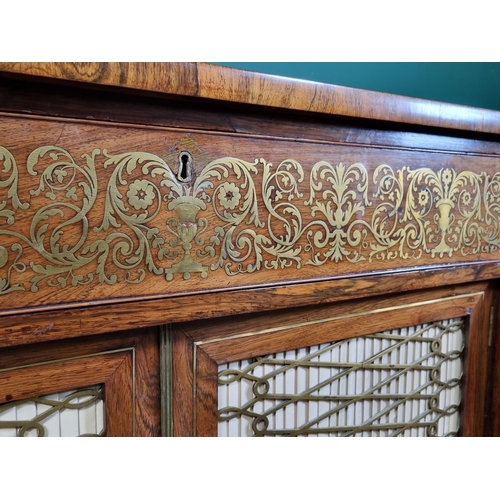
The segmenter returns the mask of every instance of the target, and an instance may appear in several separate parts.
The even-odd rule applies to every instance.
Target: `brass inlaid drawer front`
[[[152,130],[8,118],[0,120],[2,143],[0,147],[0,291],[3,309],[86,300],[98,300],[113,297],[148,296],[209,289],[255,285],[284,280],[299,280],[411,266],[498,259],[499,246],[500,174],[495,172],[495,159],[486,157],[454,157],[450,155],[246,138],[189,134]]]

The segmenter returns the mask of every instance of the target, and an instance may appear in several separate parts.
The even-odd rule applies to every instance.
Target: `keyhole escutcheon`
[[[178,180],[182,182],[186,182],[192,179],[192,170],[193,158],[191,154],[186,151],[182,151],[179,155],[179,165],[177,175]]]

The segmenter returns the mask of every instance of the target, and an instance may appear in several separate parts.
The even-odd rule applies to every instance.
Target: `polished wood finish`
[[[0,283],[2,295],[0,314],[21,313],[35,303],[37,308],[56,309],[70,304],[135,301],[142,299],[316,281],[368,273],[372,275],[418,267],[435,268],[491,261],[498,257],[500,215],[496,211],[496,157],[371,147],[283,141],[276,139],[180,132],[68,120],[4,116],[0,118],[3,162],[10,177],[3,181],[7,196],[5,214],[7,225],[0,232],[2,237]],[[179,181],[179,162],[184,150],[193,158],[189,181]],[[185,220],[181,207],[189,207],[192,220]]]
[[[136,330],[111,335],[14,347],[3,350],[0,359],[0,403],[48,393],[72,389],[84,386],[99,384],[105,384],[106,436],[160,436],[160,409],[159,348],[158,336],[155,329]]]
[[[388,297],[366,299],[338,304],[281,311],[273,314],[266,313],[227,318],[220,320],[186,323],[174,330],[174,337],[179,345],[188,345],[190,356],[189,363],[182,363],[185,368],[192,367],[188,373],[174,380],[175,391],[183,392],[185,399],[194,398],[193,406],[189,406],[189,411],[194,411],[193,419],[196,424],[196,435],[213,436],[217,435],[217,365],[276,352],[281,352],[403,327],[463,316],[468,317],[468,328],[464,366],[464,382],[461,436],[478,436],[484,434],[485,424],[486,380],[490,369],[487,349],[489,329],[488,315],[492,302],[492,289],[487,283],[478,283],[473,285],[404,294]],[[174,349],[174,358],[181,358],[182,354]]]
[[[487,425],[486,405],[487,391],[487,378],[491,371],[488,343],[488,339],[490,328],[490,312],[492,305],[493,294],[492,287],[489,287],[481,297],[476,307],[468,310],[469,316],[468,332],[465,356],[465,363],[464,372],[465,376],[463,397],[464,401],[463,410],[461,414],[461,432],[463,436],[483,436]]]
[[[206,131],[247,136],[265,136],[269,138],[283,138],[318,143],[398,147],[431,151],[450,151],[472,155],[483,154],[498,155],[498,137],[493,134],[476,133],[450,129],[441,130],[424,125],[418,126],[310,112],[298,112],[281,108],[243,106],[227,101],[181,99],[169,94],[131,92],[124,107],[124,94],[106,86],[94,86],[76,89],[66,82],[62,85],[52,81],[15,78],[16,74],[0,73],[0,111],[22,115],[89,120],[100,122],[138,125],[151,127],[164,127],[174,130]],[[265,120],[265,131],[261,126]]]
[[[136,427],[134,411],[133,384],[133,378],[134,376],[131,352],[122,362],[119,367],[112,376],[105,381],[105,395],[106,435],[116,437],[136,436]]]
[[[217,436],[217,403],[218,399],[216,379],[217,381],[217,363],[208,355],[200,349],[196,349],[196,372],[195,379],[196,387],[194,404],[195,406],[194,412],[195,424],[195,436]]]
[[[500,435],[500,350],[497,325],[489,338],[491,309],[496,307],[500,263],[498,166],[500,151],[500,113],[379,93],[280,78],[196,63],[0,63],[0,228],[0,389],[6,398],[39,387],[36,372],[12,368],[37,363],[58,366],[55,387],[87,374],[106,381],[111,414],[107,427],[113,435],[160,435],[160,358],[157,326],[172,322],[172,395],[172,429],[175,436],[216,435],[217,365],[227,361],[364,333],[459,315],[468,317],[469,331],[465,355],[463,435]],[[309,230],[322,219],[329,238]],[[199,216],[176,210],[182,204],[199,209]],[[348,330],[354,317],[362,322],[359,331]],[[136,392],[134,408],[131,390],[134,371]],[[253,199],[251,210],[236,205]],[[63,186],[75,171],[74,184]],[[144,166],[151,158],[157,170]],[[135,432],[129,416],[135,410]],[[64,360],[80,356],[78,364]],[[330,165],[320,173],[321,161]],[[4,378],[16,372],[16,381]],[[120,170],[120,161],[131,161]]]
[[[489,392],[487,411],[488,416],[487,423],[487,435],[492,436],[500,436],[500,342],[498,342],[498,331],[500,323],[500,309],[498,306],[498,289],[494,301],[494,307],[492,316],[493,322],[491,326],[491,335],[490,340],[491,346],[490,351],[490,362],[491,370],[488,379],[488,394]]]
[[[181,332],[173,336],[172,341],[172,349],[173,353],[172,370],[175,382],[172,388],[173,424],[173,436],[182,437],[192,436],[196,435],[194,389],[194,346],[192,340],[186,335]]]
[[[0,71],[11,73],[64,80],[80,83],[95,84],[176,95],[186,96],[303,111],[412,124],[500,134],[500,112],[406,97],[333,85],[308,82],[199,63],[0,63]]]
[[[46,394],[98,384],[104,384],[105,430],[107,436],[112,437],[134,435],[134,424],[132,386],[132,356],[130,351],[117,353],[97,355],[89,358],[66,360],[45,365],[30,367],[24,367],[0,373],[0,401],[8,402]]]
[[[17,378],[16,370],[5,371],[0,374],[0,401],[5,402],[17,400],[48,392],[57,392],[87,385],[95,385],[108,380],[128,356],[128,353],[114,353],[116,354],[100,355],[98,361],[94,358],[86,358],[79,360],[64,360],[52,363],[51,370],[47,370],[39,366],[21,367],[23,378]],[[7,383],[16,376],[16,384],[7,387]]]
[[[309,304],[325,304],[344,301],[350,299],[438,287],[463,283],[497,279],[500,275],[500,269],[496,262],[488,265],[472,265],[448,268],[444,270],[402,270],[379,276],[357,276],[291,285],[273,285],[253,290],[228,291],[215,293],[191,294],[163,299],[133,300],[122,303],[104,304],[92,304],[76,307],[71,304],[56,310],[43,312],[43,308],[32,309],[25,313],[9,315],[0,313],[0,347],[28,344],[74,337],[81,338],[110,332],[191,320],[198,320],[244,314],[265,309],[271,311],[284,308],[305,306]],[[132,306],[134,314],[129,314]]]
[[[273,352],[283,351],[300,348],[304,338],[312,345],[345,338],[350,325],[356,324],[356,331],[348,333],[351,338],[392,328],[398,328],[463,315],[466,309],[474,310],[478,303],[483,300],[485,284],[479,284],[474,287],[459,287],[449,290],[440,289],[388,297],[383,297],[355,302],[349,302],[328,306],[302,308],[258,315],[254,314],[237,318],[229,317],[217,321],[189,323],[184,325],[196,345],[219,364]],[[390,314],[392,327],[384,326]]]

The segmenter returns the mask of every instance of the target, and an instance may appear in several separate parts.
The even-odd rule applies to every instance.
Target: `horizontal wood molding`
[[[394,122],[498,134],[500,130],[500,112],[358,89],[286,78],[202,63],[0,63],[0,71],[83,83],[103,85],[183,96],[188,96],[287,109]]]
[[[107,354],[101,354],[75,359],[64,360],[0,371],[0,401],[5,402],[22,399],[49,392],[57,392],[77,388],[81,386],[105,383],[113,374],[127,357],[131,357],[131,350]],[[15,386],[8,382],[16,378]]]
[[[440,270],[407,271],[383,276],[350,278],[315,283],[272,286],[255,290],[232,291],[122,303],[81,306],[70,304],[65,308],[38,312],[34,309],[28,313],[0,316],[0,347],[30,344],[68,338],[92,336],[105,333],[177,322],[215,318],[219,317],[305,306],[309,304],[325,304],[345,301],[350,299],[429,288],[500,278],[500,266],[496,263],[489,266],[470,266]]]
[[[480,134],[450,129],[440,130],[396,123],[357,119],[316,113],[312,114],[277,108],[253,106],[242,106],[229,102],[193,99],[176,99],[162,94],[148,93],[137,95],[124,95],[112,87],[96,86],[75,89],[50,80],[41,82],[28,79],[19,80],[0,72],[0,112],[23,117],[36,117],[41,120],[55,118],[62,122],[66,120],[78,120],[103,125],[113,123],[125,128],[133,126],[191,131],[208,131],[214,134],[225,134],[232,136],[266,137],[292,141],[352,145],[366,145],[372,147],[404,148],[425,151],[445,151],[471,155],[500,155],[498,143],[499,136],[492,134]]]
[[[183,331],[188,332],[194,343],[219,364],[278,351],[284,351],[299,348],[306,337],[311,345],[363,335],[380,330],[397,328],[469,314],[483,298],[486,284],[477,284],[472,286],[404,294],[387,298],[366,299],[338,304],[287,310],[273,314],[265,313],[237,318],[188,323],[182,326]]]

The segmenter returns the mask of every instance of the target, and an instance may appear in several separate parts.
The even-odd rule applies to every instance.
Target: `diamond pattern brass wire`
[[[45,437],[46,429],[43,424],[45,420],[53,414],[65,410],[78,410],[91,407],[103,399],[102,389],[103,385],[91,388],[82,388],[70,394],[62,400],[51,399],[51,396],[39,396],[11,402],[0,405],[0,413],[27,403],[34,403],[37,405],[44,405],[49,408],[41,412],[35,417],[29,420],[0,420],[0,429],[17,429],[17,437],[24,437],[30,430],[35,430],[38,437]],[[103,435],[103,431],[99,434],[80,434],[80,437],[96,437]],[[84,400],[79,402],[79,398]]]
[[[396,330],[265,356],[220,366],[219,375],[219,399],[230,403],[224,407],[219,403],[219,436],[223,425],[239,422],[240,430],[227,431],[227,435],[285,436],[453,436],[458,434],[462,363],[461,356],[464,348],[463,319],[460,318]],[[225,395],[232,390],[233,396]]]

